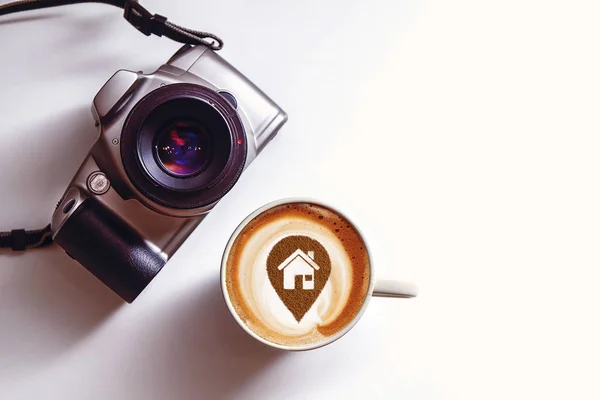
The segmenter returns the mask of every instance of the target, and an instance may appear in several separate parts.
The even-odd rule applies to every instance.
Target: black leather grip
[[[93,198],[88,198],[80,206],[66,221],[53,239],[70,255],[127,302],[131,303],[158,273],[166,262],[145,243],[139,235],[126,223],[114,213]]]

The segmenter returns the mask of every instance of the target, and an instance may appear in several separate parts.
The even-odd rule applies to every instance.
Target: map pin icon
[[[296,235],[283,238],[272,248],[267,258],[266,268],[270,282],[278,295],[287,308],[299,323],[318,298],[329,278],[331,271],[331,262],[327,251],[318,241],[306,236]]]

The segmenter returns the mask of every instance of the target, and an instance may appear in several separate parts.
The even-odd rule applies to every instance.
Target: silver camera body
[[[251,163],[287,120],[287,114],[257,87],[216,53],[207,47],[186,45],[153,74],[121,70],[113,75],[94,98],[92,110],[99,132],[99,137],[67,188],[52,218],[53,239],[73,257],[128,302],[132,302],[166,263],[205,216],[235,183],[244,169]]]

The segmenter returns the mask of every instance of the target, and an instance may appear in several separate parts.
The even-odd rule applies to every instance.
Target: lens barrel
[[[235,109],[217,92],[202,86],[187,83],[164,86],[151,92],[136,104],[126,119],[121,135],[121,154],[126,173],[133,184],[142,194],[158,204],[175,209],[188,209],[202,207],[217,201],[231,189],[241,174],[246,160],[247,142],[242,123]]]

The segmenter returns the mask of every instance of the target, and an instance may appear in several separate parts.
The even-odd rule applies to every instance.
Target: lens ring
[[[232,153],[234,144],[232,137],[234,133],[224,114],[218,110],[212,102],[187,94],[171,98],[155,106],[148,114],[142,122],[139,129],[137,143],[137,157],[145,173],[155,184],[170,190],[185,192],[193,191],[210,185],[219,180],[219,176],[226,170]],[[179,176],[169,173],[157,163],[155,156],[155,150],[157,134],[170,121],[191,120],[197,121],[205,126],[211,135],[212,147],[212,154],[211,161],[203,172],[195,175]]]
[[[242,122],[233,107],[214,90],[198,85],[185,83],[186,84],[174,84],[159,88],[149,93],[134,106],[125,121],[121,136],[121,155],[125,171],[132,184],[143,196],[160,205],[176,209],[190,209],[204,207],[217,201],[229,191],[237,181],[245,165],[247,150],[247,141]],[[156,158],[157,135],[169,122],[193,121],[202,125],[208,122],[211,135],[213,153],[208,162],[194,173],[178,175],[166,170]]]

